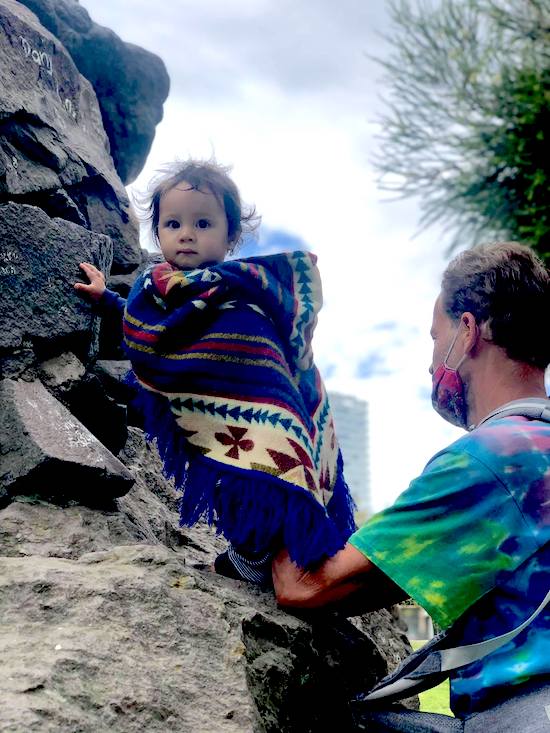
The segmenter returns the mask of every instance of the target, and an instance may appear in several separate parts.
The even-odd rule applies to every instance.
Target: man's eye
[[[199,219],[197,222],[197,227],[200,229],[205,229],[211,226],[210,222],[206,219]]]

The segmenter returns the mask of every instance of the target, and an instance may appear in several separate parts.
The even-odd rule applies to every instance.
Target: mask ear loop
[[[451,352],[457,340],[460,330],[460,323],[457,330],[445,357],[443,364],[444,367],[452,371],[456,372],[467,357],[467,354],[464,354],[461,358],[458,363],[454,368],[449,366],[447,362]]]
[[[446,368],[456,373],[469,354],[465,352],[458,363],[454,368],[449,366],[447,362],[450,354],[457,340],[460,330],[460,322],[456,332],[456,333],[444,359],[443,364]],[[476,342],[480,334],[480,329],[476,322],[475,324],[476,334]],[[550,364],[548,366],[548,370],[550,370]],[[549,380],[550,378],[550,371],[549,372]]]

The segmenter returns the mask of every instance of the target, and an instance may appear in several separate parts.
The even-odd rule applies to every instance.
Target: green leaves
[[[375,159],[382,187],[405,196],[420,196],[422,212],[421,227],[439,223],[454,233],[449,248],[462,244],[473,245],[483,240],[499,238],[516,239],[532,245],[546,260],[550,262],[550,222],[547,211],[549,194],[550,66],[550,0],[441,0],[440,4],[408,0],[390,0],[394,27],[388,37],[394,52],[383,64],[389,86],[388,111],[382,120],[381,153]]]

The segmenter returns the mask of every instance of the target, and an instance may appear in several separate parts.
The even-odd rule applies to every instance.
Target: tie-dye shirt
[[[550,587],[550,423],[515,416],[496,419],[479,427],[433,457],[422,473],[396,501],[393,506],[375,515],[348,540],[400,586],[445,629],[460,617],[461,643],[473,643],[502,634],[518,626],[531,615]],[[512,685],[546,674],[550,685],[550,606],[532,624],[512,641],[484,658],[453,673],[451,677],[451,710],[462,715],[487,706]]]

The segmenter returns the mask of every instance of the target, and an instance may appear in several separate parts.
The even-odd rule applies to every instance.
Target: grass
[[[430,712],[444,714],[452,716],[453,715],[449,707],[449,681],[447,680],[437,686],[420,694],[419,696],[420,702],[420,710],[424,712]],[[425,644],[425,641],[411,641],[411,646],[416,650]]]

